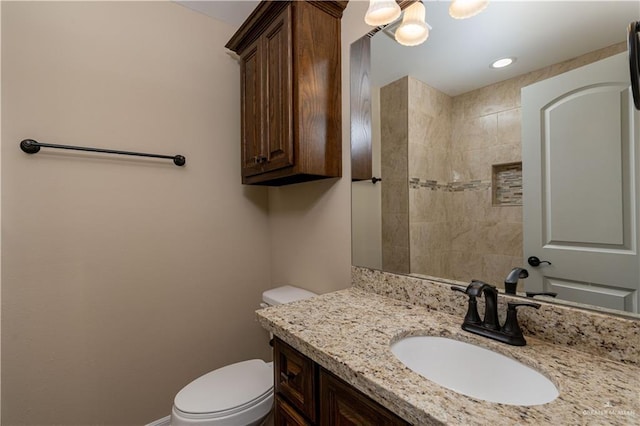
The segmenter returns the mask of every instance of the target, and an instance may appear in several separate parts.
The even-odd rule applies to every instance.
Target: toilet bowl
[[[175,397],[171,415],[171,426],[256,426],[262,424],[271,411],[273,404],[273,363],[257,359],[253,359],[228,365],[210,372],[196,379],[184,387]],[[292,286],[283,286],[263,292],[263,306],[278,305],[312,297],[317,294]]]
[[[172,412],[171,426],[195,425],[220,426],[249,426],[258,425],[270,412],[273,402],[273,370],[272,363],[266,363],[262,360],[254,359],[229,365],[218,369],[198,378],[186,386],[176,395]]]

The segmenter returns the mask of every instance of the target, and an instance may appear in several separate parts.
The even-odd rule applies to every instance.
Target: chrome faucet
[[[519,346],[527,345],[517,320],[517,307],[522,306],[529,306],[537,309],[541,306],[536,303],[522,303],[508,302],[507,315],[504,325],[500,326],[498,317],[497,302],[497,298],[498,292],[495,286],[480,281],[474,280],[466,288],[455,286],[450,287],[452,290],[461,292],[467,294],[468,298],[468,309],[462,325],[463,330],[512,345]],[[477,297],[481,297],[483,294],[485,298],[485,306],[484,319],[481,321],[477,309]]]

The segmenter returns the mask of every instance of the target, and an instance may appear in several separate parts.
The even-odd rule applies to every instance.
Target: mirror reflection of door
[[[627,55],[623,53],[534,84],[522,89],[522,133],[524,213],[524,258],[535,256],[551,264],[543,263],[536,267],[527,265],[530,275],[525,284],[528,291],[553,291],[562,299],[638,313],[640,270],[638,251],[638,204],[640,183],[637,156],[640,118],[633,106],[630,92]]]

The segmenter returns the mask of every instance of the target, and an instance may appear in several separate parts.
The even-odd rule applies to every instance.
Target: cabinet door
[[[256,40],[243,54],[241,60],[241,117],[242,123],[241,127],[242,149],[242,177],[251,176],[262,172],[261,158],[262,154],[262,80],[260,40]]]
[[[274,418],[274,426],[310,426],[313,424],[310,423],[300,414],[284,400],[280,396],[276,395],[275,401]]]
[[[276,170],[294,164],[293,114],[292,77],[292,69],[291,6],[287,6],[267,29],[262,37],[263,41],[264,57],[265,82],[263,107],[266,114],[264,121],[264,149],[263,153],[267,158],[264,171]]]
[[[324,370],[320,371],[320,425],[332,426],[336,425],[343,426],[383,426],[408,425],[408,423],[341,380]]]
[[[274,343],[274,358],[275,388],[276,394],[282,395],[287,401],[307,418],[313,422],[316,418],[316,383],[317,370],[314,362],[280,340],[275,338]]]

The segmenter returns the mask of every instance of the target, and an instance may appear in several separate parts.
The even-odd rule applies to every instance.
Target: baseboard
[[[144,426],[170,426],[170,416],[166,416],[166,417],[156,420]]]

